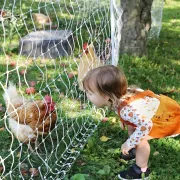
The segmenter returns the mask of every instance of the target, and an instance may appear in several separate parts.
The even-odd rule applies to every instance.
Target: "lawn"
[[[109,23],[106,19],[108,19],[109,13],[105,15],[106,5],[103,5],[100,13],[95,5],[86,1],[86,4],[81,3],[82,1],[77,2],[67,1],[56,1],[53,3],[50,1],[17,1],[13,3],[9,0],[6,1],[0,0],[6,13],[5,20],[0,25],[0,41],[1,45],[0,50],[0,148],[0,179],[30,179],[28,178],[38,179],[63,178],[66,173],[69,169],[88,139],[93,133],[102,117],[102,111],[96,109],[90,104],[88,104],[83,92],[79,90],[78,86],[77,77],[78,66],[82,52],[82,43],[87,42],[94,41],[94,45],[100,45],[105,44],[105,38],[102,29],[109,34],[109,26],[104,25]],[[51,95],[56,104],[56,109],[58,117],[56,125],[52,132],[45,137],[39,137],[40,142],[36,155],[32,154],[28,149],[26,144],[20,144],[9,129],[5,103],[2,96],[10,81],[16,85],[19,94],[25,98],[32,100],[42,100],[46,94]],[[65,29],[71,29],[73,33],[74,53],[68,57],[46,58],[36,58],[23,56],[19,55],[19,39],[32,31],[43,30],[42,26],[32,20],[32,13],[42,13],[50,16],[53,23],[52,30]],[[33,85],[36,92],[33,94],[27,94],[25,90]],[[37,177],[31,172],[34,168],[38,172]],[[51,28],[47,25],[44,30]]]
[[[119,59],[119,64],[124,70],[128,78],[129,84],[134,84],[144,89],[150,89],[157,93],[164,94],[174,99],[180,104],[180,27],[180,1],[176,0],[177,1],[166,0],[163,12],[162,27],[159,39],[151,40],[148,43],[149,52],[147,57],[139,58],[124,56]],[[120,129],[118,123],[119,119],[111,112],[106,116],[109,117],[109,121],[100,124],[97,130],[89,140],[85,148],[82,152],[69,173],[69,177],[89,180],[116,180],[118,172],[130,166],[133,162],[125,162],[119,158],[121,144],[127,139],[127,132]],[[179,164],[180,154],[179,156],[180,148],[180,137],[175,138],[167,138],[156,140],[152,140],[150,143],[151,149],[151,153],[149,162],[149,166],[152,171],[151,180],[180,180],[180,168]],[[103,136],[110,138],[108,141],[104,142],[99,139]]]

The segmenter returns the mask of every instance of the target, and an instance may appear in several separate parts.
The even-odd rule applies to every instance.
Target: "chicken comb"
[[[88,45],[88,42],[84,42],[86,43],[83,43],[83,49],[86,50]]]
[[[44,98],[48,104],[48,102],[52,102],[52,98],[48,95],[47,94]]]
[[[83,43],[83,50],[85,50],[86,55],[88,52],[88,43],[86,42],[87,43]]]

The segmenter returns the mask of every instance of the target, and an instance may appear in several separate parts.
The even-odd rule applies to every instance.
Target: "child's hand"
[[[122,154],[126,155],[129,154],[129,150],[133,148],[131,146],[130,148],[126,142],[122,144],[121,149]]]

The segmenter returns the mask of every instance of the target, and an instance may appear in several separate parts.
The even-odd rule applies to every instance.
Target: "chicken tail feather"
[[[11,82],[10,82],[8,87],[9,88],[5,89],[4,95],[3,93],[3,97],[5,101],[6,105],[7,105],[9,101],[13,101],[13,99],[17,99],[18,98],[18,94],[16,88],[16,86]]]
[[[4,93],[3,96],[7,109],[8,107],[8,112],[10,112],[14,109],[13,106],[17,104],[19,104],[19,105],[24,103],[25,99],[24,101],[23,97],[19,96],[15,85],[11,82],[10,82],[8,87],[6,88]]]

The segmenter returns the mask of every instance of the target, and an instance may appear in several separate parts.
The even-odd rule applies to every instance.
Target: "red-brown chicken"
[[[55,109],[55,104],[50,96],[46,95],[43,100],[28,100],[17,94],[16,86],[11,83],[10,83],[9,87],[6,89],[4,94],[3,95],[6,104],[7,110],[9,127],[11,131],[20,142],[28,143],[29,142],[33,142],[37,140],[38,135],[43,134],[43,135],[49,133],[55,126],[57,118],[57,115]]]

